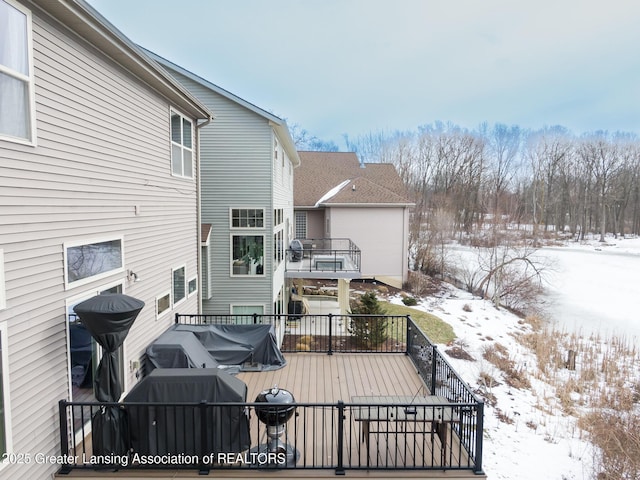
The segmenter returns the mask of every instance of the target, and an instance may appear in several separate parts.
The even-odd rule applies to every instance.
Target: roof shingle
[[[353,205],[362,204],[399,204],[406,205],[410,203],[405,187],[394,166],[387,163],[368,163],[361,165],[356,154],[352,152],[298,152],[302,163],[294,172],[294,203],[296,207],[308,207],[315,206],[328,192],[347,180],[350,181],[332,196],[323,200],[322,204],[330,205],[345,204]]]

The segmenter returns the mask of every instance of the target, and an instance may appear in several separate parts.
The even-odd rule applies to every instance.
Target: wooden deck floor
[[[298,353],[286,354],[287,364],[283,369],[265,372],[242,372],[237,376],[248,385],[247,402],[253,402],[259,393],[276,385],[291,391],[297,403],[336,403],[341,400],[348,404],[354,396],[398,395],[411,397],[428,393],[425,385],[408,357],[402,354],[333,354]],[[475,475],[469,470],[396,470],[376,471],[375,468],[409,465],[431,465],[435,468],[442,464],[442,446],[438,436],[424,431],[422,427],[384,424],[379,426],[380,433],[373,436],[368,451],[362,438],[362,425],[354,420],[353,412],[346,411],[344,423],[345,433],[344,460],[348,476],[380,478],[408,478],[412,477],[454,479],[471,478],[482,479],[485,475]],[[287,423],[287,442],[293,446],[299,456],[295,467],[326,465],[326,470],[309,470],[302,468],[279,470],[276,477],[321,478],[335,476],[333,467],[336,460],[336,428],[338,421],[335,409],[322,411],[316,409],[299,407],[296,416]],[[60,478],[194,478],[194,471],[144,471],[96,472],[75,470],[70,474]],[[210,475],[220,478],[263,478],[264,471],[250,469],[212,470]],[[252,444],[264,444],[267,440],[264,427],[253,414],[250,424]],[[454,433],[449,442],[447,464],[465,463],[464,452],[454,447],[460,444]]]
[[[348,404],[352,396],[375,395],[414,395],[418,392],[424,393],[426,387],[409,358],[402,354],[336,354],[332,355],[309,353],[287,354],[287,365],[282,369],[265,372],[242,372],[237,376],[248,385],[248,394],[247,401],[252,402],[261,391],[277,385],[290,391],[298,403],[335,403],[341,400]]]

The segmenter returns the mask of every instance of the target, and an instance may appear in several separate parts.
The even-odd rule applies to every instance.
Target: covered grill
[[[267,429],[268,444],[257,447],[260,453],[264,452],[278,455],[278,463],[295,464],[298,457],[298,453],[287,441],[287,423],[295,413],[296,410],[295,399],[292,393],[275,385],[273,388],[264,390],[257,395],[255,403],[266,404],[254,407],[259,420],[266,425]],[[284,443],[280,438],[284,433]]]

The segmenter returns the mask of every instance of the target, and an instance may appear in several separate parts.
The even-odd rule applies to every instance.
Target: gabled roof
[[[79,36],[97,48],[149,86],[193,118],[210,120],[213,116],[209,109],[186,90],[162,68],[86,2],[82,0],[32,0],[39,7]]]
[[[368,163],[361,165],[356,154],[352,152],[308,152],[300,151],[301,166],[294,171],[294,207],[343,206],[407,206],[412,204],[408,199],[405,187],[394,166],[387,163]]]
[[[293,140],[290,134],[286,121],[247,101],[236,95],[166,59],[142,47],[140,48],[163,67],[176,72],[230,100],[258,115],[266,119],[272,126],[276,132],[289,157],[293,163],[295,167],[299,166],[300,160]]]

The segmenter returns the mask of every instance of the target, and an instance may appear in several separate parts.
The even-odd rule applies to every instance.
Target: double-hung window
[[[10,0],[0,0],[0,138],[27,143],[33,143],[35,139],[34,119],[35,113],[35,101],[33,91],[33,73],[31,49],[31,13],[20,5]]]
[[[193,124],[190,120],[174,111],[171,111],[171,156],[172,174],[179,177],[193,178]]]

